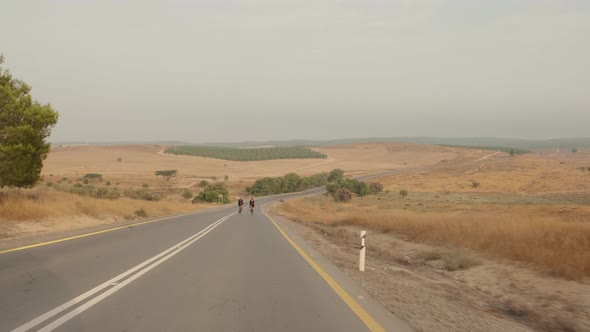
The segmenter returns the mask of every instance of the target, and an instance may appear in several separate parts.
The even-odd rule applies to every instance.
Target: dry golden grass
[[[191,186],[203,179],[209,179],[214,176],[221,180],[228,174],[230,181],[247,181],[266,176],[280,176],[293,171],[301,175],[308,175],[340,168],[351,174],[365,173],[397,168],[431,165],[437,163],[441,159],[453,159],[459,149],[410,144],[386,143],[372,143],[316,148],[320,151],[328,155],[328,159],[307,159],[240,162],[197,157],[163,154],[164,146],[144,145],[94,146],[75,146],[53,147],[44,165],[43,174],[46,180],[68,177],[76,178],[88,173],[100,173],[113,181],[136,186],[146,183],[153,185],[161,185],[162,181],[153,175],[155,170],[170,169],[178,169],[178,177],[174,180],[176,186]],[[121,163],[116,160],[122,158]]]
[[[481,192],[537,194],[579,192],[590,192],[590,171],[580,171],[579,167],[590,164],[590,150],[584,150],[577,153],[575,157],[567,155],[563,157],[556,156],[550,158],[545,155],[533,153],[521,156],[510,157],[506,154],[500,153],[478,161],[457,160],[446,163],[441,163],[437,168],[417,173],[402,174],[388,177],[381,180],[387,190],[398,190],[404,188],[410,191],[435,192]],[[471,185],[473,181],[479,182],[480,186],[474,189]],[[494,151],[485,151],[484,155],[490,155]]]
[[[30,190],[14,191],[6,191],[0,195],[0,219],[9,220],[38,220],[42,219],[83,215],[96,218],[108,216],[134,218],[136,210],[143,208],[150,217],[195,210],[199,207],[186,202],[173,202],[169,201],[153,202],[122,198],[115,200],[96,199],[44,188]]]
[[[328,197],[316,197],[287,202],[277,206],[278,212],[288,217],[302,221],[334,225],[356,225],[387,233],[394,233],[402,235],[408,240],[473,249],[491,256],[530,263],[540,266],[557,275],[576,279],[590,277],[590,222],[570,222],[556,215],[548,216],[528,210],[519,213],[517,206],[494,214],[492,209],[486,211],[463,213],[452,211],[437,211],[429,212],[398,209],[378,209],[359,200],[346,204],[332,202]],[[580,220],[587,219],[589,210],[580,211]],[[560,206],[545,206],[542,210],[560,210]]]

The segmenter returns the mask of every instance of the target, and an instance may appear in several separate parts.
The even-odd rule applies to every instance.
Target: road
[[[376,331],[391,330],[392,322],[375,320],[372,309],[362,307],[337,285],[330,284],[321,267],[316,267],[299,252],[299,247],[290,243],[276,224],[258,210],[254,215],[247,214],[237,215],[232,208],[194,214],[16,251],[0,254],[0,331],[284,331]],[[281,196],[259,199],[259,205],[278,200]],[[301,194],[320,193],[322,188]]]

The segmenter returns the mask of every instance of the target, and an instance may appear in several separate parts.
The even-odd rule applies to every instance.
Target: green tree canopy
[[[50,144],[45,141],[50,134],[51,128],[57,123],[58,115],[48,103],[44,105],[33,100],[30,94],[31,88],[23,81],[13,78],[9,71],[2,67],[3,58],[0,54],[0,188],[7,187],[30,188],[39,181],[44,160],[49,152]]]
[[[330,173],[330,175],[328,179],[328,182],[336,182],[342,179],[343,179],[344,171],[341,169],[333,169]]]

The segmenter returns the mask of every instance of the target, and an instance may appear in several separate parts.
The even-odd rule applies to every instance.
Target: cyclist
[[[255,213],[254,212],[255,205],[255,201],[253,197],[252,197],[249,202],[250,210],[251,214]]]
[[[242,198],[240,196],[238,199],[238,205],[239,209],[238,213],[241,214],[243,208],[244,202]]]

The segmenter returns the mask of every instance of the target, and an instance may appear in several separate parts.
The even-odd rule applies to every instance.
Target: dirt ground
[[[471,251],[442,247],[436,247],[405,241],[398,237],[369,231],[367,239],[367,269],[364,273],[358,271],[359,228],[348,226],[330,226],[296,222],[281,218],[284,222],[352,278],[360,284],[376,299],[395,315],[407,321],[416,331],[429,332],[463,331],[467,332],[512,331],[590,331],[590,284],[554,278],[519,264],[488,259]]]

